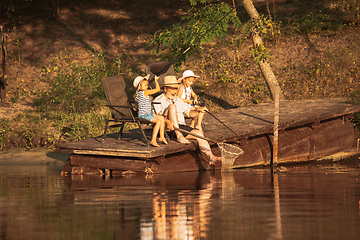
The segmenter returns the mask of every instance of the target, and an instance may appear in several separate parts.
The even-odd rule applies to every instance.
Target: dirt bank
[[[10,153],[0,154],[0,165],[14,165],[18,164],[25,165],[23,164],[30,165],[28,164],[41,165],[46,165],[57,166],[62,167],[66,162],[69,157],[69,155],[67,154],[57,153],[53,151],[48,151],[42,150],[44,151],[34,151],[14,152]]]

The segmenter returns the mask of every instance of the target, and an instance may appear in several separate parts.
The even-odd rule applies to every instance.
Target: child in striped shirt
[[[136,89],[135,98],[137,102],[138,106],[138,117],[143,118],[156,124],[155,125],[153,130],[152,139],[150,144],[156,147],[160,147],[159,146],[156,140],[159,132],[160,132],[160,136],[159,140],[165,144],[169,144],[164,136],[165,126],[165,118],[161,115],[159,115],[152,113],[152,110],[150,96],[160,91],[160,87],[158,81],[159,77],[155,76],[155,80],[156,88],[154,89],[148,89],[149,84],[149,80],[150,74],[144,77],[139,76],[135,78],[133,84]]]

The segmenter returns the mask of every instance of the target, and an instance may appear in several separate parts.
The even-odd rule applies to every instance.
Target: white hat
[[[194,71],[188,70],[187,70],[183,72],[183,76],[177,80],[180,82],[185,78],[190,77],[199,78],[201,77],[196,75],[192,72]]]
[[[134,87],[137,88],[138,88],[140,84],[142,81],[143,80],[145,79],[148,80],[150,76],[150,74],[148,74],[148,75],[144,77],[140,76],[138,76],[134,79],[133,84]]]

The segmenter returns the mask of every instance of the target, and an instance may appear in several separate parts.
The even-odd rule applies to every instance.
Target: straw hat
[[[164,79],[163,87],[172,87],[177,88],[181,85],[178,82],[178,81],[175,76],[165,76]]]
[[[133,84],[134,87],[137,88],[138,88],[140,84],[142,81],[143,80],[145,79],[148,80],[150,76],[150,74],[148,74],[148,75],[144,77],[140,76],[138,76],[134,79]]]
[[[199,78],[201,77],[196,75],[192,72],[194,71],[188,70],[187,70],[183,72],[183,76],[177,80],[180,82],[178,83],[182,82],[183,79],[189,77]]]

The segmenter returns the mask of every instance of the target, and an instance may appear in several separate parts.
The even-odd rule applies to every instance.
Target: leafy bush
[[[73,113],[78,112],[85,112],[94,109],[98,106],[105,100],[103,91],[100,80],[101,77],[118,74],[117,69],[111,67],[106,63],[104,54],[98,54],[96,57],[95,55],[89,65],[82,65],[69,63],[69,65],[61,68],[57,67],[50,68],[48,67],[44,68],[45,75],[49,74],[53,71],[58,71],[54,77],[49,77],[50,81],[50,89],[47,91],[43,91],[35,101],[35,104],[41,112],[49,111],[55,109],[65,112],[69,112]]]

